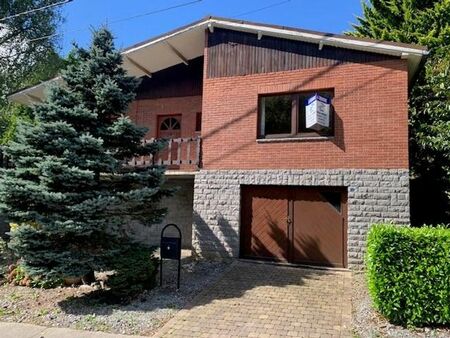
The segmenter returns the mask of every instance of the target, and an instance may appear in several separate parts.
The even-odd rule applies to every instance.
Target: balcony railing
[[[128,164],[132,166],[164,165],[170,169],[176,169],[197,170],[200,166],[200,161],[201,137],[193,137],[191,138],[180,138],[168,139],[165,147],[154,156],[150,154],[148,155],[136,157],[130,160]],[[142,142],[147,143],[153,142],[156,139],[147,139]]]

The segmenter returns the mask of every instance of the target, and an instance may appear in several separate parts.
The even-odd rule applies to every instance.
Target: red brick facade
[[[147,138],[158,137],[158,116],[181,114],[181,138],[199,135],[196,131],[196,114],[202,111],[202,168],[207,169],[331,169],[335,168],[386,169],[408,169],[408,115],[407,100],[408,76],[406,60],[395,59],[366,62],[348,62],[320,67],[236,76],[208,77],[208,50],[207,46],[204,59],[199,57],[191,66],[180,65],[158,73],[142,87],[137,100],[130,106],[129,115],[139,125],[149,127]],[[286,140],[274,142],[258,139],[258,95],[320,90],[334,89],[333,105],[335,112],[335,122],[334,137],[320,140]]]
[[[322,168],[326,169],[339,168],[408,168],[408,121],[407,96],[408,78],[406,61],[398,59],[366,63],[352,63],[335,66],[232,77],[204,78],[203,88],[202,156],[204,169],[295,169]],[[335,96],[333,103],[336,115],[335,138],[328,140],[309,140],[266,143],[257,140],[258,95],[263,94],[316,90],[333,88]]]
[[[129,109],[129,115],[131,118],[137,125],[149,128],[146,138],[151,138],[158,137],[158,116],[175,115],[181,115],[181,137],[192,137],[200,134],[195,131],[196,123],[196,114],[202,111],[202,96],[188,96],[186,97],[177,97],[150,99],[141,99],[133,102]]]

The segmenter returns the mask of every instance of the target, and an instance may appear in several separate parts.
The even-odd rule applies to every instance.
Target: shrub
[[[113,257],[109,265],[114,267],[114,274],[107,279],[107,285],[115,296],[122,298],[128,298],[136,295],[144,290],[153,288],[155,285],[155,279],[158,268],[158,261],[153,254],[155,249],[139,244],[135,244],[131,245],[128,245],[118,254]]]
[[[17,264],[13,264],[8,267],[9,272],[6,279],[10,283],[15,285],[31,287],[38,288],[54,288],[62,285],[63,283],[62,279],[54,277],[55,278],[51,278],[47,276],[44,278],[40,276],[31,276],[27,274],[26,269],[19,260]]]
[[[366,260],[369,291],[372,297],[376,309],[393,323],[410,326],[439,325],[450,325],[450,229],[425,227],[419,228],[400,227],[390,224],[382,224],[372,226],[368,236],[368,244]]]

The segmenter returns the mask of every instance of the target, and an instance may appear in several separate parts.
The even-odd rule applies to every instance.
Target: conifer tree
[[[0,207],[14,225],[12,229],[10,246],[22,260],[22,265],[28,274],[45,278],[61,278],[65,276],[81,276],[96,270],[111,269],[111,259],[126,252],[132,242],[126,230],[129,223],[137,220],[147,225],[158,222],[166,211],[158,207],[158,202],[171,192],[162,188],[164,168],[156,166],[137,169],[125,165],[130,157],[157,152],[163,144],[156,142],[142,145],[141,141],[146,129],[137,127],[125,114],[129,104],[134,99],[139,80],[126,75],[121,65],[123,56],[115,49],[111,33],[105,29],[94,32],[92,44],[89,49],[75,47],[69,59],[69,65],[62,75],[65,85],[51,88],[44,103],[33,107],[36,123],[25,123],[19,127],[16,139],[3,148],[5,152],[14,165],[13,169],[2,169],[0,181]]]
[[[411,214],[413,224],[418,225],[423,224],[450,223],[450,36],[450,0],[372,0],[368,3],[363,3],[363,16],[358,18],[358,24],[354,26],[354,31],[350,35],[425,45],[430,51],[427,62],[415,82],[410,94],[410,150],[411,186]]]

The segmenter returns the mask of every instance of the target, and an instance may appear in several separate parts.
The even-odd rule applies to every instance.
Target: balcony
[[[178,138],[168,139],[165,147],[154,156],[150,154],[133,158],[127,163],[131,166],[137,166],[162,165],[166,166],[169,171],[180,171],[178,170],[187,171],[194,171],[199,170],[201,163],[201,137],[191,137],[189,138]],[[151,143],[156,139],[145,139],[143,143]]]

